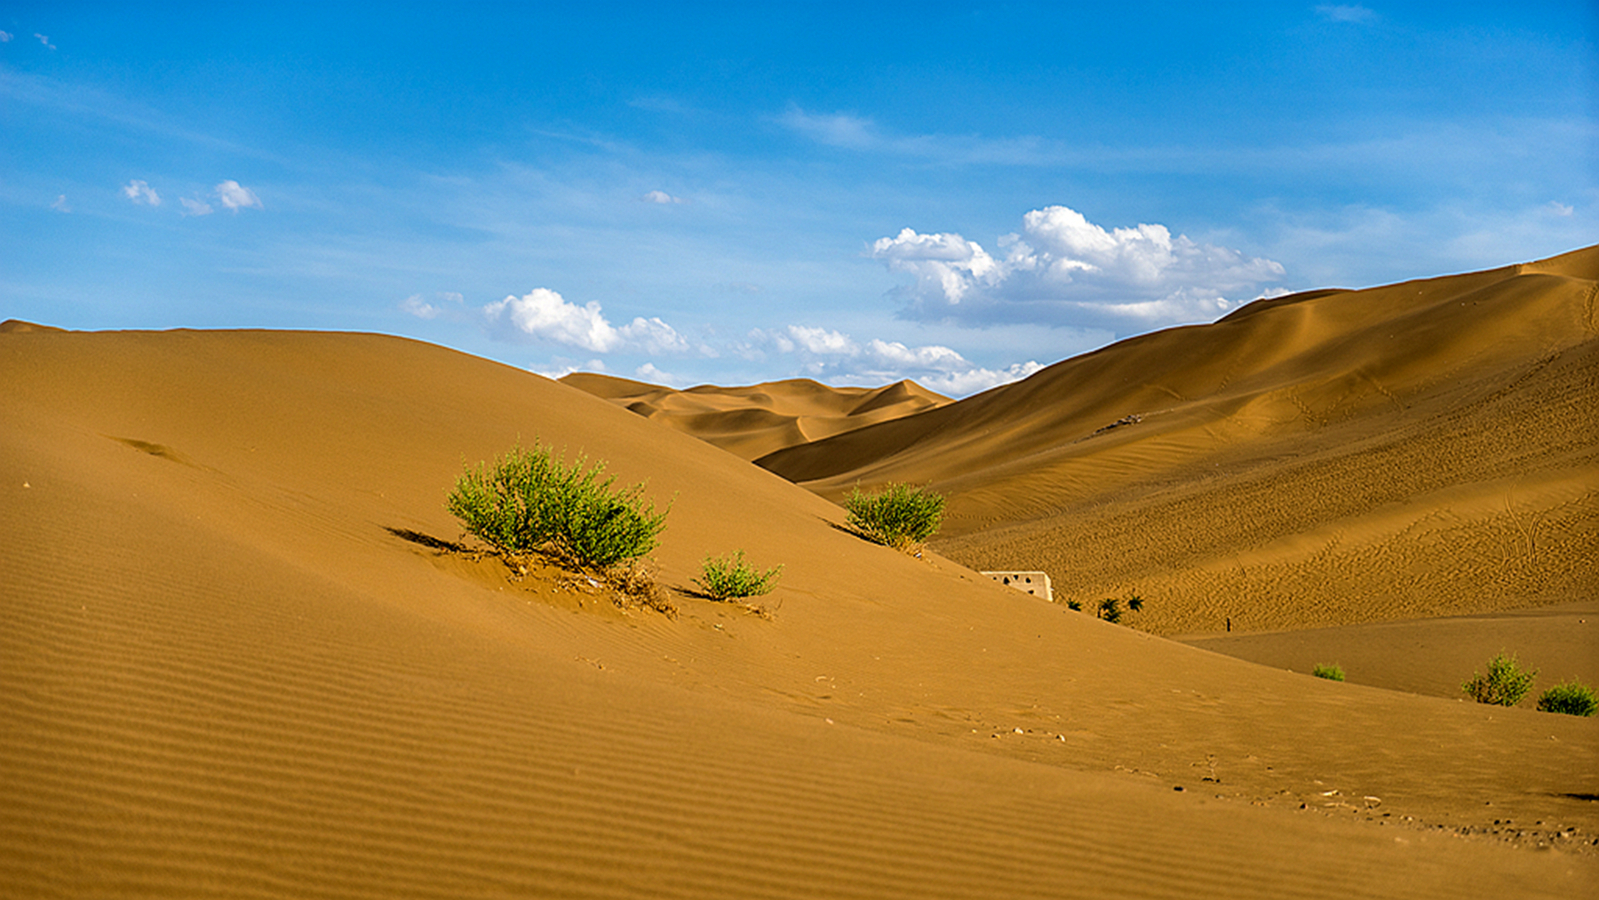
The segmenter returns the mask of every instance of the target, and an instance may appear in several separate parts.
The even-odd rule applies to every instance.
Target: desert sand
[[[595,373],[578,372],[562,377],[561,382],[621,405],[631,411],[708,442],[749,461],[791,447],[949,404],[951,400],[907,380],[874,389],[829,387],[809,379],[792,379],[743,387],[698,386],[683,391]]]
[[[932,478],[954,494],[949,539],[920,560],[856,538],[829,500],[717,446],[569,385],[424,343],[377,335],[251,331],[76,332],[0,327],[0,707],[0,895],[15,897],[227,896],[232,897],[1572,897],[1593,895],[1599,877],[1599,722],[1361,683],[1333,683],[1104,622],[995,584],[960,563],[1004,558],[1048,567],[1104,552],[1087,587],[1069,566],[1056,578],[1080,592],[1142,589],[1148,626],[1200,642],[1215,609],[1173,599],[1190,578],[1225,586],[1366,546],[1426,547],[1412,519],[1469,532],[1503,511],[1541,515],[1529,541],[1509,547],[1544,563],[1592,536],[1592,438],[1561,419],[1593,409],[1593,251],[1568,260],[1477,276],[1471,291],[1420,286],[1277,300],[1209,327],[1216,349],[1196,356],[1197,328],[1151,336],[1114,368],[1112,347],[1007,388],[788,447],[829,491],[882,476]],[[534,440],[586,453],[672,510],[655,562],[679,614],[620,607],[581,577],[448,550],[464,536],[443,502],[461,467]],[[1397,588],[1374,595],[1354,573],[1317,594],[1259,592],[1254,623],[1366,626],[1414,616]],[[1539,583],[1506,566],[1477,610],[1448,594],[1437,611],[1460,615],[1542,607],[1582,617],[1592,568],[1569,558]],[[735,549],[785,571],[763,614],[691,595],[701,559]],[[1490,320],[1471,298],[1524,310],[1477,332],[1431,322],[1431,309]],[[1387,329],[1416,348],[1411,369],[1372,349]],[[1040,535],[1066,527],[1101,539],[1082,549]],[[1328,551],[1314,546],[1316,522],[1347,529]],[[1407,290],[1439,300],[1406,319]],[[1156,527],[1187,510],[1185,539]],[[1526,362],[1520,338],[1544,348],[1541,366]],[[1331,478],[1354,470],[1372,497]],[[1442,434],[1476,436],[1452,454]],[[1142,420],[1093,434],[1133,412]],[[1160,569],[1158,551],[1186,546]]]
[[[1135,592],[1147,601],[1136,627],[1163,634],[1280,630],[1498,611],[1594,600],[1599,537],[1599,320],[1596,316],[1599,247],[1540,262],[1357,291],[1317,291],[1253,303],[1211,325],[1172,329],[1120,342],[955,404],[772,453],[758,463],[835,500],[856,486],[895,480],[927,484],[950,497],[949,516],[936,549],[973,568],[1046,570],[1059,596],[1086,604]]]

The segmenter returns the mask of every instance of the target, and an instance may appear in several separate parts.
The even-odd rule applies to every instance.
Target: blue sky
[[[22,3],[0,8],[0,315],[74,328],[262,327],[375,331],[416,337],[552,375],[580,368],[680,386],[811,376],[833,384],[880,384],[906,376],[951,395],[966,395],[1131,334],[1214,318],[1256,297],[1327,286],[1363,286],[1537,259],[1599,241],[1599,123],[1594,4],[1029,4],[557,4],[273,5],[247,10],[206,5]]]

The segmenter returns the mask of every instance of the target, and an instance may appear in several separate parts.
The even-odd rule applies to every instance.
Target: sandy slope
[[[1487,614],[1397,621],[1282,632],[1183,636],[1185,643],[1249,660],[1304,673],[1321,663],[1341,666],[1350,682],[1452,699],[1460,697],[1464,680],[1486,670],[1486,662],[1501,652],[1515,652],[1522,668],[1539,673],[1533,694],[1574,678],[1588,685],[1599,685],[1599,600]]]
[[[937,556],[921,563],[845,534],[836,507],[731,455],[541,377],[415,342],[361,334],[170,332],[0,334],[0,790],[0,896],[457,897],[461,896],[706,897],[1345,897],[1580,896],[1598,884],[1599,723],[1322,682],[1093,621],[993,584]],[[684,589],[703,554],[737,548],[786,567],[770,620],[680,595],[680,617],[621,610],[541,569],[518,581],[496,562],[442,554],[392,530],[457,537],[441,501],[461,466],[535,437],[605,458],[625,481],[648,479],[650,496],[676,499],[659,560],[664,583]],[[1521,830],[1523,847],[1492,838]]]
[[[857,482],[924,481],[951,496],[949,519],[937,549],[976,568],[1048,570],[1060,595],[1088,602],[1136,591],[1149,601],[1138,627],[1171,633],[1275,629],[1490,611],[1594,599],[1599,548],[1599,441],[1599,319],[1595,316],[1599,247],[1543,262],[1358,291],[1322,291],[1257,302],[1212,325],[1153,333],[1057,364],[1027,379],[951,405],[768,455],[759,464],[835,499]]]
[[[787,448],[944,405],[953,401],[906,380],[878,388],[832,388],[808,379],[793,379],[744,387],[699,386],[682,391],[594,373],[573,373],[560,380],[564,383],[613,402],[647,418],[706,441],[748,461]]]

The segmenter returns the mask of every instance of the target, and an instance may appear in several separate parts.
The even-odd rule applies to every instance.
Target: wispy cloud
[[[403,311],[422,319],[435,319],[447,312],[458,313],[464,306],[464,296],[456,292],[440,292],[434,295],[437,304],[425,300],[422,294],[413,294],[401,302],[400,307]]]
[[[791,325],[779,329],[751,331],[746,342],[735,348],[737,355],[764,361],[791,361],[794,372],[837,385],[884,384],[909,378],[936,392],[954,396],[962,396],[1026,377],[1042,368],[1035,360],[994,369],[976,365],[951,348],[939,345],[910,346],[901,342],[874,338],[861,343],[847,333],[823,327]]]
[[[14,35],[4,31],[0,31],[0,43],[8,43],[13,39]]]
[[[182,197],[178,200],[183,209],[183,215],[188,216],[202,216],[211,214],[214,210],[208,203],[194,198]]]
[[[120,189],[122,194],[128,199],[136,204],[140,204],[152,206],[158,206],[162,203],[159,194],[144,180],[134,179]]]
[[[73,211],[67,201],[66,194],[58,195],[56,200],[50,205],[50,208],[63,213],[69,213]]]
[[[1038,137],[992,138],[976,135],[898,135],[881,128],[873,119],[846,113],[817,114],[792,106],[774,119],[777,123],[800,135],[823,145],[864,152],[886,153],[944,164],[1050,165],[1082,159],[1084,153],[1057,141],[1048,141]]]
[[[54,50],[58,48],[51,42],[47,36],[37,32],[32,35],[47,49]]]
[[[911,275],[914,281],[893,291],[903,300],[902,316],[913,319],[953,321],[974,326],[1018,322],[1140,330],[1214,319],[1259,294],[1262,287],[1283,279],[1284,266],[1272,260],[1248,257],[1236,250],[1194,241],[1155,223],[1105,230],[1066,206],[1050,206],[1025,214],[1022,231],[998,238],[999,257],[957,233],[922,234],[908,228],[873,243],[869,253],[893,271]]]
[[[663,205],[682,204],[688,202],[684,199],[670,194],[664,191],[658,190],[651,190],[640,198],[644,202]]]
[[[1315,10],[1321,17],[1329,21],[1363,24],[1375,21],[1378,17],[1376,12],[1361,5],[1318,5]]]

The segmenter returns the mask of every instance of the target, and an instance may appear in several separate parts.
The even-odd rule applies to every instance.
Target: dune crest
[[[1599,322],[1595,313],[1599,247],[1534,263],[1362,290],[1322,290],[1255,302],[1215,323],[1148,334],[1051,366],[1032,377],[947,406],[769,454],[756,462],[831,499],[858,483],[927,482],[951,498],[938,549],[976,569],[1046,569],[1062,597],[1089,601],[1137,590],[1150,601],[1139,627],[1169,633],[1318,626],[1432,615],[1465,614],[1591,599],[1596,585],[1591,559],[1599,542],[1599,465],[1592,433],[1599,418]]]
[[[749,460],[781,450],[954,402],[907,380],[874,389],[829,387],[808,379],[794,379],[733,388],[703,386],[679,390],[593,373],[574,373],[561,379],[563,383],[608,400],[633,412],[693,436]]]

